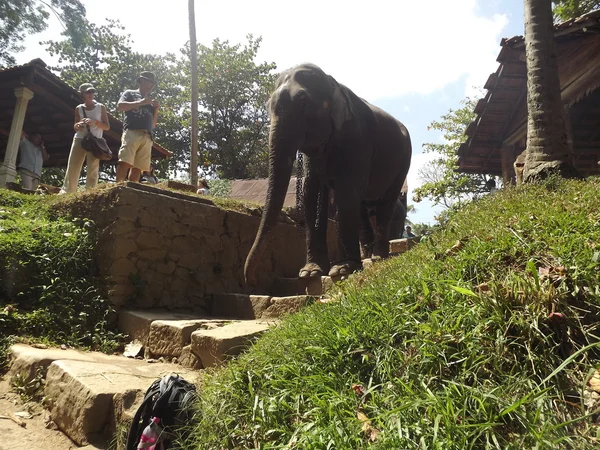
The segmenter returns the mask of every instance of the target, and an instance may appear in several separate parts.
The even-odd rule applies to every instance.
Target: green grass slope
[[[338,302],[312,305],[264,335],[251,350],[225,368],[205,375],[196,419],[182,448],[193,449],[384,449],[599,448],[599,403],[589,383],[599,362],[598,339],[600,320],[600,180],[566,181],[551,179],[542,185],[511,189],[474,202],[452,217],[444,228],[407,253],[379,264],[348,281],[334,295]]]

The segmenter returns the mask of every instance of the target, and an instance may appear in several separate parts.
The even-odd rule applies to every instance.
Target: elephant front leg
[[[340,259],[330,268],[329,275],[333,277],[338,276],[348,275],[362,268],[362,264],[360,256],[359,239],[359,230],[361,227],[361,202],[360,193],[355,185],[348,183],[338,183],[336,186],[336,201],[338,209],[338,218],[339,222],[338,227],[339,232],[338,241]]]
[[[327,243],[327,233],[328,213],[329,191],[316,174],[312,174],[309,167],[309,173],[304,182],[304,203],[305,217],[307,257],[305,266],[299,271],[299,278],[308,278],[319,277],[327,273],[329,269],[329,265]]]

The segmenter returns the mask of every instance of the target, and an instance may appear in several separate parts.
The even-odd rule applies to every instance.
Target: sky
[[[299,3],[277,0],[221,0],[217,1],[195,1],[197,42],[210,46],[213,39],[228,40],[232,44],[246,42],[246,34],[252,34],[263,39],[256,62],[275,62],[280,70],[305,62],[314,63],[363,98],[387,111],[407,126],[412,138],[413,156],[408,178],[409,204],[413,203],[417,211],[408,217],[414,223],[435,223],[434,217],[442,210],[425,200],[419,203],[412,202],[412,191],[421,184],[418,174],[419,168],[436,156],[422,153],[423,143],[443,141],[440,132],[426,130],[427,126],[452,109],[461,108],[460,101],[470,95],[475,95],[498,66],[496,59],[501,38],[523,34],[523,0],[362,0],[304,0]],[[133,0],[82,0],[86,8],[88,20],[103,25],[105,18],[119,19],[132,38],[134,50],[146,53],[178,53],[188,39],[188,0],[161,2]],[[24,51],[17,55],[17,62],[21,64],[38,57],[51,64],[55,62],[38,42],[45,40],[61,40],[61,24],[52,17],[45,32],[27,37]]]

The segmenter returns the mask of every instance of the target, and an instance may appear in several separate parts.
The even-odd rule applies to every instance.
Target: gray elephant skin
[[[385,258],[389,253],[389,231],[393,213],[411,162],[411,143],[408,131],[405,126],[389,114],[358,97],[349,89],[312,64],[302,64],[284,72],[279,76],[268,104],[271,121],[269,141],[269,181],[267,198],[258,232],[245,264],[245,275],[247,283],[255,285],[257,267],[269,244],[271,231],[275,226],[284,201],[297,151],[304,154],[304,203],[306,234],[306,265],[300,269],[299,276],[303,278],[317,277],[328,273],[332,276],[347,275],[362,267],[359,240],[372,251],[373,256]],[[327,248],[327,208],[330,188],[334,190],[339,224],[338,247],[339,260],[330,265]],[[374,215],[374,227],[370,219]]]

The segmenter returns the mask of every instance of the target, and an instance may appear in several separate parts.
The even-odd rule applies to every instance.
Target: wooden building
[[[0,187],[5,187],[7,182],[13,181],[16,175],[16,162],[22,130],[39,132],[43,137],[50,159],[44,163],[44,167],[66,167],[73,137],[74,108],[81,103],[80,93],[68,85],[46,68],[46,64],[41,59],[36,59],[27,64],[0,70],[0,162]],[[114,155],[112,163],[116,164],[123,126],[121,121],[109,114],[110,130],[104,132],[104,136]],[[167,157],[172,153],[154,142],[151,155],[154,159]]]
[[[502,176],[505,182],[511,182],[515,176],[513,167],[516,157],[525,150],[527,133],[527,79],[524,36],[517,36],[510,39],[503,39],[497,60],[500,64],[496,72],[490,75],[484,87],[487,91],[486,96],[477,103],[475,110],[476,118],[466,129],[467,140],[459,149],[459,171],[465,173],[478,173]],[[583,175],[600,174],[598,163],[600,159],[600,81],[600,11],[596,11],[555,26],[555,35],[562,96],[567,111],[574,151],[574,164]]]

